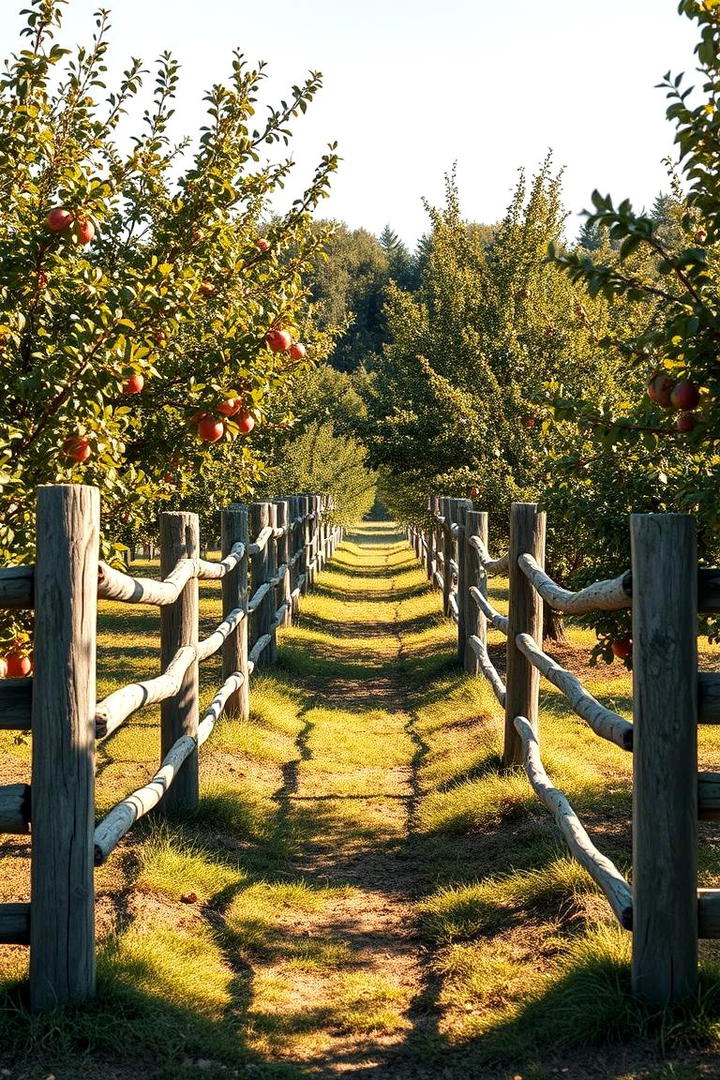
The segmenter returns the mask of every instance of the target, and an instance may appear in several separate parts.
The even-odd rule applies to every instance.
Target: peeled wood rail
[[[26,833],[32,825],[32,919],[30,904],[0,904],[0,944],[30,944],[30,1000],[35,1012],[86,999],[94,994],[95,976],[93,865],[104,861],[137,819],[162,803],[163,810],[192,807],[198,798],[197,753],[224,712],[230,718],[249,719],[249,678],[258,664],[273,662],[277,629],[291,620],[298,598],[341,541],[342,531],[331,523],[332,506],[323,496],[297,496],[257,505],[267,520],[252,543],[248,534],[248,508],[234,504],[222,513],[222,559],[216,563],[200,558],[196,515],[181,513],[161,514],[161,580],[135,577],[98,562],[99,501],[96,489],[72,485],[42,488],[38,495],[36,566],[0,569],[0,607],[18,609],[36,606],[33,678],[0,681],[0,729],[33,729],[32,785],[0,785],[0,832]],[[97,704],[95,698],[96,605],[98,597],[118,602],[158,605],[161,612],[161,675],[121,687]],[[94,828],[94,737],[108,737],[139,708],[161,703],[161,766],[149,782],[122,801]],[[221,581],[223,619],[206,638],[198,640],[198,581]],[[198,718],[198,663],[221,651],[223,655],[223,682],[208,710]],[[262,627],[248,650],[248,628],[262,617]],[[257,561],[264,571],[254,574],[251,596],[248,569]],[[95,716],[94,732],[86,720]]]
[[[697,673],[697,612],[720,612],[720,569],[697,567],[694,518],[686,515],[630,515],[632,570],[574,592],[557,585],[544,570],[544,517],[534,504],[512,504],[509,553],[501,559],[489,558],[487,515],[467,509],[466,500],[430,499],[430,528],[426,533],[410,532],[429,577],[443,588],[443,609],[457,621],[458,656],[469,673],[484,675],[505,712],[504,766],[524,766],[534,789],[554,814],[572,849],[603,889],[623,926],[634,922],[632,984],[635,993],[655,1007],[682,1000],[695,991],[698,937],[720,938],[720,889],[697,889],[697,820],[720,821],[720,773],[697,772],[697,724],[720,724],[720,673]],[[633,903],[627,885],[609,861],[596,850],[563,796],[553,788],[542,769],[538,745],[539,674],[555,686],[597,735],[633,754]],[[542,603],[566,615],[633,609],[633,724],[597,701],[575,676],[542,650]],[[487,577],[505,570],[509,578],[508,617],[499,615],[487,598]],[[489,625],[507,637],[505,682],[490,660],[486,644]],[[437,568],[458,565],[457,588]]]
[[[632,929],[633,904],[630,887],[613,863],[595,847],[564,794],[554,787],[543,767],[537,738],[526,718],[518,716],[513,723],[522,742],[525,770],[532,788],[553,816],[573,855],[588,872],[604,894],[622,927],[626,929]]]

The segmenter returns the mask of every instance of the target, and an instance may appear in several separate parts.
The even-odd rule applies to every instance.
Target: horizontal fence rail
[[[683,1000],[696,989],[698,938],[720,938],[720,889],[697,889],[697,821],[720,821],[720,773],[697,771],[697,724],[720,724],[720,673],[697,671],[697,614],[720,611],[720,569],[697,567],[694,519],[687,515],[630,515],[633,568],[574,592],[558,584],[544,571],[545,517],[534,504],[512,504],[507,554],[492,559],[488,550],[488,514],[476,511],[468,500],[430,497],[427,525],[409,530],[409,537],[430,581],[442,591],[444,612],[457,625],[458,658],[468,673],[485,677],[505,715],[503,765],[507,770],[522,766],[535,793],[553,816],[571,852],[597,883],[622,927],[633,931],[632,987],[635,994],[655,1006]],[[571,708],[598,736],[633,755],[633,817],[632,888],[607,856],[598,851],[565,796],[552,783],[541,762],[539,735],[539,679],[541,675],[560,691]],[[560,665],[543,647],[543,606],[569,617],[602,611],[633,610],[633,719],[632,723],[595,699],[575,674]],[[488,578],[501,575],[508,577],[508,615],[500,614],[488,599]],[[486,644],[489,627],[505,638],[506,676],[499,673]]]
[[[30,1001],[34,1012],[88,999],[95,993],[95,960],[93,866],[103,864],[135,823],[152,810],[192,809],[199,800],[198,752],[222,716],[248,721],[251,676],[257,668],[275,662],[277,631],[291,622],[304,596],[342,538],[342,530],[332,522],[333,506],[324,495],[303,495],[245,506],[234,503],[222,512],[221,560],[200,559],[198,520],[195,514],[166,512],[160,515],[160,580],[134,576],[98,561],[100,520],[98,490],[76,484],[40,488],[37,507],[37,561],[34,567],[0,568],[0,609],[35,609],[33,677],[0,680],[0,730],[32,730],[32,783],[0,786],[0,832],[22,834],[32,829],[32,904],[0,904],[0,944],[30,945]],[[95,693],[96,614],[98,600],[157,606],[161,614],[161,673],[121,687],[97,703]],[[117,803],[99,823],[95,824],[94,759],[96,740],[110,738],[136,711],[159,703],[161,710],[161,765],[147,783]],[[222,620],[203,640],[198,637],[198,582],[219,581],[222,591]],[[208,708],[199,716],[198,664],[221,651],[223,680]]]

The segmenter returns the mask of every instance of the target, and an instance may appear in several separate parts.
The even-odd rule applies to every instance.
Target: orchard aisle
[[[261,1054],[299,1064],[313,1062],[312,1075],[333,1075],[344,1072],[381,1075],[411,1031],[423,1026],[421,1000],[424,987],[424,950],[415,935],[416,915],[412,907],[422,872],[409,847],[417,809],[418,772],[425,751],[408,708],[405,666],[408,636],[438,622],[438,602],[405,540],[391,523],[366,522],[348,537],[312,595],[305,598],[301,622],[284,637],[284,660],[290,667],[303,655],[313,685],[302,715],[303,725],[296,739],[297,757],[283,766],[283,785],[274,795],[295,850],[290,863],[283,933],[294,938],[268,956],[260,948],[254,958],[254,999],[249,1011],[257,1023],[248,1043]]]

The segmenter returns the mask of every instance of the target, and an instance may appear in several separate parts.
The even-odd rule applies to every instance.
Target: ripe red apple
[[[79,244],[84,246],[88,244],[94,239],[96,230],[93,222],[87,218],[83,217],[76,220],[76,236]]]
[[[228,416],[234,416],[240,409],[242,405],[242,400],[236,397],[231,397],[219,403],[216,410],[223,415]]]
[[[7,677],[7,670],[8,666],[5,658],[0,657],[0,678],[4,678]]]
[[[614,640],[611,644],[612,651],[615,657],[622,660],[629,658],[632,654],[632,639],[629,634]]]
[[[40,271],[37,275],[37,279],[36,280],[38,289],[44,289],[48,286],[49,280],[48,275],[44,271]]]
[[[697,423],[697,417],[695,413],[691,412],[685,412],[677,419],[676,428],[679,433],[689,433],[693,431]]]
[[[212,443],[217,441],[223,437],[225,431],[225,427],[222,421],[211,415],[207,415],[198,423],[197,432],[202,441]]]
[[[703,228],[701,228],[696,231],[695,236],[695,242],[698,244],[704,244],[707,239],[707,231]]]
[[[174,475],[171,473],[166,473],[164,476],[164,482],[169,484],[173,482],[174,480]]]
[[[242,434],[248,434],[253,430],[256,421],[253,415],[248,412],[243,412],[236,420],[239,429]]]
[[[10,678],[19,678],[27,676],[32,671],[32,662],[29,656],[23,655],[18,652],[13,651],[8,654],[6,663],[7,665],[7,676]]]
[[[468,492],[468,498],[475,499],[479,497],[479,489],[476,487],[471,487]]]
[[[700,395],[699,390],[693,382],[684,378],[678,382],[672,391],[670,400],[673,407],[687,411],[695,409],[698,405],[700,400]]]
[[[206,297],[211,295],[215,292],[215,288],[214,284],[206,280],[201,282],[199,287],[199,291],[201,295]]]
[[[256,245],[260,252],[264,253],[268,251],[270,247],[269,243],[265,238],[261,238],[257,240]]]
[[[49,230],[56,233],[62,232],[70,226],[74,220],[73,215],[70,211],[62,207],[55,207],[47,215],[46,223]]]
[[[160,329],[156,331],[155,336],[155,340],[157,344],[162,345],[166,343],[168,339],[166,332]]]
[[[524,423],[527,428],[534,428],[536,421],[536,417],[531,415],[531,416],[526,417]]]
[[[671,408],[671,395],[675,385],[674,381],[663,372],[655,374],[649,383],[647,391],[652,400],[659,404],[662,408]]]
[[[291,357],[295,360],[300,360],[305,358],[307,354],[306,347],[300,341],[292,344],[289,351]]]
[[[139,393],[143,390],[145,382],[143,375],[137,373],[130,376],[125,382],[123,388],[123,393],[127,395],[134,395]]]
[[[282,352],[287,351],[291,348],[292,340],[290,333],[284,330],[272,329],[266,335],[266,343],[272,352]]]
[[[85,462],[91,455],[92,451],[88,440],[79,436],[72,436],[65,439],[63,446],[63,453],[68,457],[77,462]]]

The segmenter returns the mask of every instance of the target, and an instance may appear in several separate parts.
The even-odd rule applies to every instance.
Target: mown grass
[[[233,1075],[273,1078],[371,1074],[379,1078],[549,1077],[710,1077],[720,1038],[720,973],[714,944],[702,945],[702,977],[697,999],[671,1014],[652,1014],[629,996],[629,935],[617,929],[588,875],[567,856],[553,824],[521,774],[500,772],[502,718],[484,681],[465,678],[454,663],[453,628],[440,616],[438,600],[402,540],[387,523],[367,523],[347,540],[303,607],[302,619],[282,635],[279,666],[253,681],[251,722],[222,721],[201,754],[202,803],[195,813],[168,822],[160,814],[140,823],[98,875],[99,991],[96,1002],[53,1017],[31,1018],[24,1010],[25,950],[0,949],[0,1060],[13,1077],[215,1077]],[[629,756],[598,739],[571,713],[558,692],[544,684],[541,714],[542,757],[552,778],[570,797],[599,846],[629,873],[631,766]],[[157,613],[103,604],[100,631],[100,694],[157,669]],[[146,779],[159,750],[158,710],[146,710],[99,748],[98,813]],[[590,632],[572,627],[560,657],[600,699],[629,716],[632,678],[619,666],[587,668]],[[4,837],[1,900],[21,900],[27,892],[27,846]],[[29,748],[3,735],[0,750],[4,781],[23,779]],[[709,827],[702,827],[701,877],[709,885],[720,877],[720,851]],[[204,633],[219,620],[219,589],[202,585],[201,612]],[[221,676],[214,659],[202,666],[202,697],[208,702]],[[717,763],[720,733],[701,732],[701,760]],[[507,583],[498,581],[493,602],[503,610]],[[502,663],[501,638],[491,632],[490,651]],[[703,660],[716,665],[718,651],[708,649]]]

